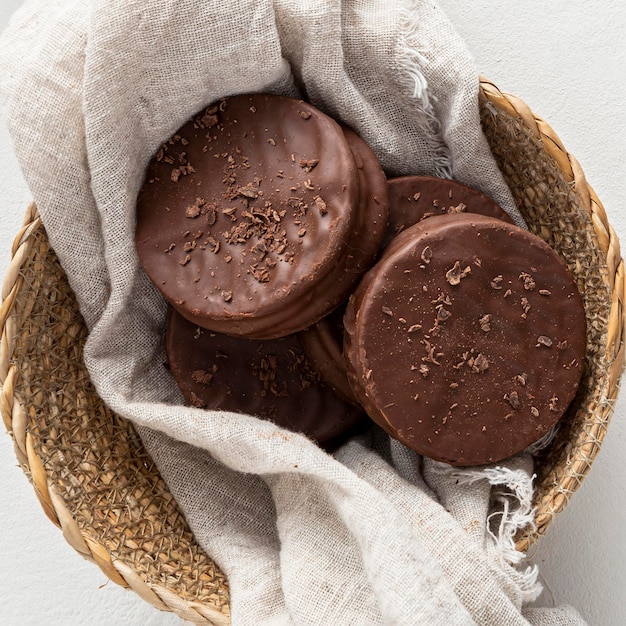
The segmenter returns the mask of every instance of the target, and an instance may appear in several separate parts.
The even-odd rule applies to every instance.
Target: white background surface
[[[521,98],[556,131],[569,151],[579,160],[589,181],[600,197],[626,251],[626,208],[624,185],[626,178],[626,3],[615,0],[574,1],[560,0],[484,0],[471,2],[439,1],[469,46],[480,72],[504,90]],[[11,440],[0,425],[0,623],[9,626],[90,624],[94,626],[117,624],[168,625],[181,623],[177,617],[159,612],[131,592],[119,588],[73,550],[45,516],[28,481],[17,465]],[[534,562],[538,563],[546,589],[540,601],[546,605],[567,603],[576,607],[590,624],[599,626],[626,625],[626,604],[623,599],[626,583],[626,471],[623,459],[626,448],[626,392],[619,399],[602,450],[584,484],[538,546],[532,549]],[[0,277],[6,272],[13,237],[19,228],[30,197],[14,157],[8,132],[0,115]],[[5,24],[22,0],[0,0],[0,30]]]

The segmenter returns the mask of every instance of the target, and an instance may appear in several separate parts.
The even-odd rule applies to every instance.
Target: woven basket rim
[[[32,242],[32,234],[42,227],[37,207],[32,203],[28,208],[22,229],[18,232],[11,251],[12,259],[2,287],[2,303],[0,307],[0,384],[2,388],[0,408],[6,429],[13,437],[17,459],[30,480],[46,514],[54,524],[61,528],[68,543],[86,558],[96,563],[111,580],[133,590],[160,610],[173,611],[185,619],[196,623],[224,625],[230,622],[228,615],[208,605],[178,597],[171,590],[147,582],[127,564],[113,557],[103,545],[81,531],[61,497],[51,489],[42,461],[38,457],[27,427],[27,411],[14,396],[17,373],[11,348],[13,330],[10,320],[18,294],[22,286],[21,272]],[[589,213],[591,223],[600,248],[607,258],[608,286],[611,297],[611,307],[607,332],[606,358],[611,363],[606,398],[598,428],[592,433],[588,448],[572,461],[571,474],[545,496],[551,503],[543,509],[539,505],[534,527],[518,536],[517,548],[525,551],[544,534],[557,514],[562,511],[589,471],[599,450],[612,414],[624,365],[624,352],[626,283],[618,238],[599,199],[587,182],[583,172],[575,157],[568,153],[553,129],[543,120],[534,114],[526,104],[515,96],[501,92],[492,81],[480,78],[480,95],[483,105],[520,121],[536,138],[578,195],[583,206]]]

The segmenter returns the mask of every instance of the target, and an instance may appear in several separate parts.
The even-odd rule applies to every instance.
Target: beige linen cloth
[[[434,1],[411,0],[27,0],[0,40],[0,89],[16,152],[53,246],[66,271],[90,331],[84,357],[99,394],[112,409],[134,422],[202,546],[227,573],[232,593],[232,622],[237,625],[493,624],[582,624],[574,609],[532,609],[527,606],[538,594],[537,570],[524,563],[512,540],[517,528],[531,520],[532,459],[524,453],[501,466],[467,472],[422,459],[376,429],[350,442],[331,457],[306,439],[249,416],[187,408],[164,364],[165,303],[140,269],[134,246],[134,204],[146,164],[159,145],[193,114],[219,97],[244,92],[267,91],[302,97],[359,132],[376,152],[389,176],[421,172],[454,177],[484,190],[520,220],[478,125],[476,70],[462,42]]]

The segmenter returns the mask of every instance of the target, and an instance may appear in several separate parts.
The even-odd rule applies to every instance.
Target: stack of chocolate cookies
[[[171,306],[166,339],[169,366],[187,401],[193,406],[253,414],[310,437],[329,450],[372,421],[419,453],[457,465],[493,463],[518,452],[545,435],[564,414],[579,384],[586,351],[584,309],[576,284],[561,260],[542,240],[513,225],[506,212],[479,191],[453,181],[414,176],[388,180],[373,152],[361,138],[304,101],[262,94],[227,97],[197,114],[159,149],[149,165],[137,202],[136,246],[141,265]]]

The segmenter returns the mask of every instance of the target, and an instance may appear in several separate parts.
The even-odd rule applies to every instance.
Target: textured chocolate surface
[[[199,408],[222,410],[251,414],[271,421],[284,428],[305,434],[327,448],[335,446],[367,420],[362,410],[341,400],[321,379],[304,354],[296,335],[270,340],[253,340],[216,333],[193,324],[171,309],[166,336],[166,347],[170,369],[188,403]]]
[[[479,215],[457,214],[429,218],[407,229],[393,240],[378,263],[365,276],[349,302],[344,321],[346,332],[345,350],[351,385],[369,415],[390,434],[423,455],[457,465],[479,465],[498,461],[520,451],[546,434],[563,414],[573,398],[581,377],[586,352],[585,321],[582,301],[572,277],[556,254],[539,238],[515,226]]]
[[[138,254],[145,271],[166,298],[181,314],[198,324],[217,331],[263,338],[280,336],[303,329],[333,309],[349,292],[373,260],[372,245],[362,247],[363,240],[374,240],[377,248],[384,233],[375,236],[366,225],[372,220],[358,211],[359,189],[357,166],[340,127],[330,118],[304,102],[282,97],[257,94],[232,97],[204,110],[181,128],[171,140],[161,147],[149,165],[143,187],[138,195],[136,241]]]
[[[426,218],[451,213],[474,213],[496,218],[513,224],[509,215],[495,202],[477,189],[463,184],[458,181],[426,176],[406,176],[389,179],[388,186],[390,207],[389,218],[389,226],[384,245],[388,245],[392,238],[405,229]]]

